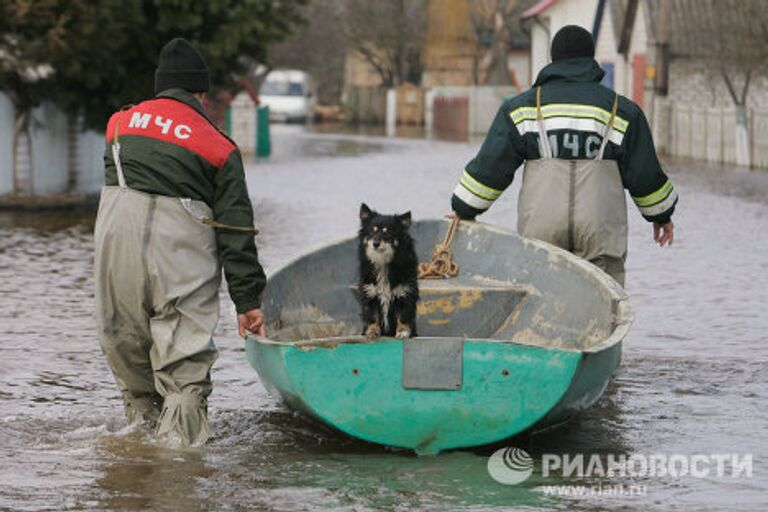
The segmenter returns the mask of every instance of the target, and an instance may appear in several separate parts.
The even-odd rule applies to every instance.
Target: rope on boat
[[[459,273],[459,265],[453,259],[450,247],[455,237],[461,219],[454,215],[443,242],[435,244],[431,261],[424,263],[420,263],[418,267],[418,279],[443,279],[456,277]]]

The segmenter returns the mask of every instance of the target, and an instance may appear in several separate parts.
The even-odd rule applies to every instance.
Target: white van
[[[259,91],[260,104],[269,106],[270,121],[296,122],[304,122],[313,118],[315,102],[314,86],[310,76],[305,72],[297,70],[274,70],[268,74]]]

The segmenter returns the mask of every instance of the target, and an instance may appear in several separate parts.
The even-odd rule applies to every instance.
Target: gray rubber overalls
[[[212,336],[219,314],[218,292],[221,278],[214,228],[201,222],[211,218],[211,209],[203,202],[144,193],[127,187],[119,157],[119,144],[116,136],[112,149],[117,171],[119,186],[105,186],[102,191],[95,229],[95,276],[98,331],[102,349],[122,393],[129,422],[144,422],[155,427],[157,435],[173,444],[198,446],[208,440],[207,398],[212,389],[210,370],[217,356]]]
[[[536,90],[536,101],[541,159],[526,161],[522,185],[518,203],[518,232],[524,236],[539,239],[567,250],[591,262],[610,275],[623,286],[625,278],[624,264],[627,252],[627,213],[624,189],[617,161],[603,159],[604,151],[612,130],[618,102],[618,95],[614,100],[610,120],[603,135],[602,142],[595,160],[568,160],[554,158],[541,111],[541,87]]]

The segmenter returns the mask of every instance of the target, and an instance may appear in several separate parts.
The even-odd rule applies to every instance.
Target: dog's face
[[[411,212],[400,215],[381,215],[369,208],[366,204],[362,204],[360,211],[361,226],[360,233],[360,240],[365,250],[366,257],[374,264],[380,266],[387,265],[392,261],[403,236],[407,236],[411,221]]]

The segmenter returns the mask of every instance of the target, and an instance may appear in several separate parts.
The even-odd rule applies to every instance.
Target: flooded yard
[[[233,306],[222,290],[223,312],[216,339],[221,354],[215,366],[210,411],[213,440],[200,450],[169,450],[125,426],[120,398],[96,340],[92,279],[93,212],[0,212],[0,510],[471,510],[635,510],[762,511],[768,509],[768,313],[768,172],[708,166],[694,162],[674,162],[667,167],[681,197],[675,218],[676,238],[671,250],[654,246],[651,229],[631,204],[627,290],[636,312],[636,322],[625,340],[622,364],[601,401],[563,428],[512,441],[539,461],[543,454],[653,455],[735,454],[753,457],[751,477],[543,477],[539,472],[520,486],[504,486],[491,479],[485,467],[493,447],[422,457],[357,441],[312,423],[282,407],[266,392],[248,363],[236,332]],[[246,173],[261,233],[256,241],[268,273],[309,248],[356,234],[360,202],[386,213],[412,211],[415,219],[438,217],[449,211],[451,193],[460,173],[479,145],[309,132],[300,127],[276,127],[271,160],[249,163]],[[519,179],[481,220],[514,230]],[[561,496],[546,487],[557,485],[618,489],[615,494],[588,492],[581,496]],[[618,493],[622,484],[640,492]]]

